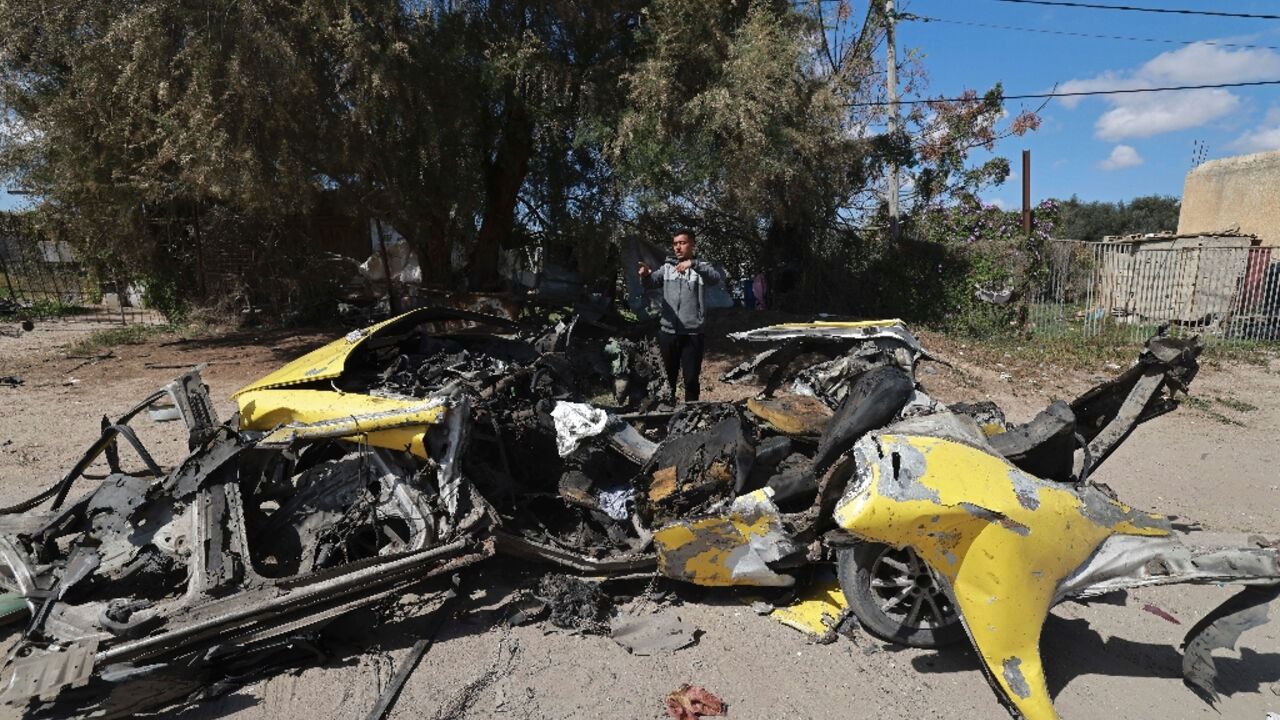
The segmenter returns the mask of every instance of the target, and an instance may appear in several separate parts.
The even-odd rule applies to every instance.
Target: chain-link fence
[[[1211,237],[1202,239],[1095,243],[1056,239],[1049,243],[1048,272],[1042,281],[1028,293],[1027,325],[1037,334],[1086,338],[1104,336],[1124,340],[1141,340],[1166,323],[1173,333],[1198,333],[1208,338],[1225,341],[1280,341],[1280,249],[1247,246],[1243,240]]]
[[[163,316],[145,306],[141,288],[103,269],[82,261],[74,247],[66,241],[42,237],[21,215],[0,213],[0,317],[91,320],[121,324],[159,324],[164,322]]]

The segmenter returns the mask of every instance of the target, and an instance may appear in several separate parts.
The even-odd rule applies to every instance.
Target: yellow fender
[[[243,392],[236,397],[240,410],[240,429],[271,433],[262,440],[268,444],[326,437],[340,437],[394,450],[407,451],[426,460],[428,456],[423,440],[428,426],[442,423],[448,410],[440,399],[404,400],[325,390],[266,389]]]
[[[834,513],[837,524],[855,536],[901,548],[911,546],[930,567],[947,579],[964,626],[995,686],[1014,709],[1027,720],[1051,720],[1058,717],[1048,692],[1039,651],[1040,633],[1061,581],[1087,561],[1104,540],[1113,535],[1169,535],[1168,519],[1135,511],[1090,487],[1078,492],[1073,487],[1030,476],[989,451],[938,437],[887,435],[865,437],[855,448],[858,471]]]

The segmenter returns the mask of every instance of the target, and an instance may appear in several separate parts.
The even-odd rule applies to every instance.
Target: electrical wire
[[[1001,101],[1028,99],[1046,99],[1071,97],[1099,96],[1158,92],[1209,89],[1249,87],[1280,85],[1280,80],[1174,86],[1115,89],[1107,90],[1030,93],[1011,95],[1001,95]],[[917,104],[936,102],[955,102],[980,99],[980,95],[969,98],[962,97],[952,98],[936,98],[897,100],[894,104],[887,101],[875,101],[848,103],[847,107],[863,107]]]
[[[898,20],[910,21],[933,22],[972,27],[1012,31],[1018,31],[1076,37],[1125,41],[1188,45],[1200,44],[1231,48],[1280,50],[1280,46],[1262,45],[1223,42],[1211,40],[1186,40],[1097,34],[994,24],[950,19],[904,13],[899,15]]]
[[[1062,0],[995,0],[996,2],[1065,7],[1140,12],[1208,16],[1236,18],[1280,20],[1280,15],[1244,13],[1201,10],[1166,8],[1158,8],[1076,2]]]

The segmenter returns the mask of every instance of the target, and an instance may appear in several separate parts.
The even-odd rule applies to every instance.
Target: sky
[[[1192,45],[1088,38],[938,22],[906,21],[898,27],[898,46],[916,51],[928,77],[927,95],[954,97],[966,89],[984,91],[1001,81],[1006,95],[1062,91],[1192,85],[1280,79],[1280,49],[1244,48],[1208,44],[1204,41],[1280,47],[1280,20],[1226,18],[1013,4],[987,0],[899,0],[899,11],[953,21],[1088,34],[1195,41]],[[1043,121],[1039,131],[1000,142],[995,153],[1008,158],[1016,174],[1002,186],[985,192],[982,199],[1011,208],[1021,206],[1020,151],[1030,149],[1032,203],[1047,198],[1117,201],[1150,194],[1179,196],[1200,142],[1204,160],[1280,149],[1280,85],[1249,88],[1200,90],[1052,100],[1040,113]],[[1280,15],[1280,0],[1089,0],[1104,4]],[[1012,101],[1005,108],[1013,115],[1023,108],[1034,110],[1042,100]]]
[[[1280,20],[1242,19],[1013,4],[989,0],[899,0],[899,11],[942,20],[1077,33],[1190,41],[1182,44],[1089,38],[919,20],[899,24],[898,47],[915,51],[928,78],[927,95],[953,97],[970,88],[983,92],[1000,81],[1006,94],[1144,87],[1191,85],[1280,79],[1280,49],[1230,47],[1210,42],[1280,47]],[[1250,88],[1215,89],[1053,100],[1040,111],[1043,122],[1038,132],[1000,142],[995,153],[1009,158],[1015,173],[1004,185],[984,192],[984,200],[1012,208],[1021,203],[1020,152],[1032,150],[1032,202],[1047,198],[1117,201],[1152,194],[1180,196],[1184,178],[1198,154],[1205,160],[1280,148],[1280,89],[1279,85]],[[1280,15],[1280,0],[1093,0],[1100,3]],[[0,210],[22,204],[23,198],[0,191]],[[1038,107],[1040,101],[1010,101],[1009,114]],[[857,8],[868,0],[854,0]]]

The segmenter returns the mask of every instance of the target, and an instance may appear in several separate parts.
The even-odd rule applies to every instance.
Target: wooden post
[[[1022,150],[1022,221],[1024,234],[1028,237],[1030,237],[1032,230],[1031,192],[1030,187],[1031,160],[1030,150]]]

